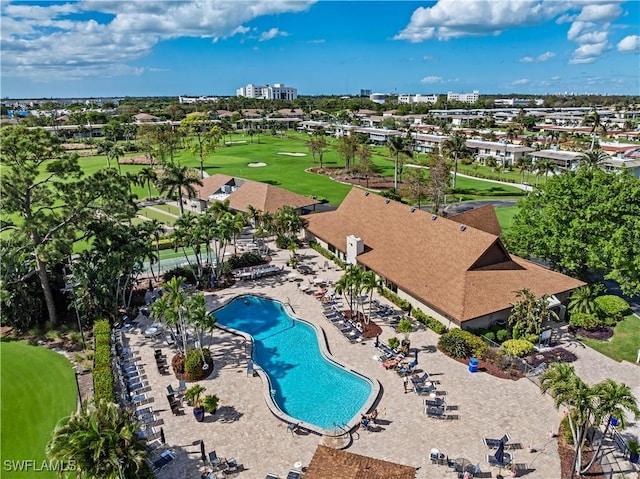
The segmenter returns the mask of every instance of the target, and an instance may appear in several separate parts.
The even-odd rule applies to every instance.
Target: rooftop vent
[[[367,191],[365,191],[364,196],[368,196],[369,194],[369,192]]]
[[[385,204],[389,204],[390,203],[390,199],[386,199],[385,202]]]
[[[462,224],[461,226],[460,224],[459,230],[461,231],[465,231],[467,227],[465,226],[467,225]]]
[[[431,218],[432,220],[436,220],[437,219],[437,215],[433,214],[432,213]]]
[[[410,212],[413,212],[411,213],[415,212],[416,208],[415,207],[411,207],[410,210]]]

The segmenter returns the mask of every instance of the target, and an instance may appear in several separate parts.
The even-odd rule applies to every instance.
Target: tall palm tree
[[[565,405],[568,409],[567,417],[572,436],[575,453],[570,478],[574,478],[574,473],[581,470],[581,458],[585,434],[594,406],[594,402],[596,397],[594,389],[590,387],[576,375],[573,366],[566,363],[554,363],[540,378],[540,389],[543,394],[548,392],[554,400],[557,409]]]
[[[365,316],[365,323],[368,324],[370,319],[372,306],[373,298],[374,291],[381,287],[381,281],[376,275],[373,271],[366,271],[363,275],[363,286],[365,291],[369,296],[369,314]]]
[[[110,140],[104,140],[97,145],[97,150],[98,154],[105,155],[107,160],[107,167],[110,168],[111,166],[111,160],[115,160],[117,163],[119,172],[121,172],[120,165],[118,161],[121,156],[125,155],[123,149],[116,143]]]
[[[157,180],[157,175],[155,169],[147,166],[142,168],[137,175],[137,181],[138,185],[147,187],[148,197],[149,201],[151,198],[151,183]]]
[[[538,177],[541,175],[547,178],[548,175],[555,172],[557,170],[557,166],[554,161],[548,158],[543,158],[535,163],[536,173],[536,184],[537,186]]]
[[[401,172],[401,168],[399,164],[400,158],[401,156],[406,157],[412,157],[413,152],[409,148],[404,138],[399,136],[394,136],[389,138],[387,145],[388,145],[389,151],[392,156],[395,157],[394,166],[394,191],[397,191],[398,187],[398,183],[399,175]]]
[[[470,150],[466,145],[466,136],[456,132],[455,134],[443,142],[443,148],[448,154],[454,158],[454,172],[452,185],[452,189],[455,190],[456,186],[458,162],[460,158],[470,154]]]
[[[609,159],[609,157],[606,153],[601,150],[591,150],[580,155],[577,159],[579,168],[585,168],[591,170],[597,169],[601,169],[605,161]]]
[[[598,133],[600,133],[604,136],[607,132],[605,125],[602,120],[600,115],[595,107],[594,107],[592,111],[587,115],[583,118],[583,124],[591,126],[591,138],[592,136],[590,151],[593,151],[595,146],[595,140]]]
[[[612,418],[616,419],[621,429],[625,429],[628,423],[627,418],[627,412],[633,413],[635,419],[640,418],[640,411],[637,400],[632,392],[630,387],[625,384],[618,383],[609,378],[593,386],[596,399],[596,406],[594,412],[595,419],[593,424],[598,426],[605,420],[605,429],[602,437],[606,437]],[[600,441],[591,461],[580,471],[582,475],[588,471],[599,457],[603,441]]]
[[[135,432],[140,428],[140,424],[134,421],[128,412],[115,404],[102,401],[89,405],[85,408],[62,420],[58,423],[46,448],[49,459],[68,462],[73,460],[79,471],[78,476],[89,479],[123,479],[131,477],[145,477],[149,472],[145,460],[147,454],[145,440],[138,437]]]
[[[196,192],[193,185],[197,185],[202,186],[202,182],[196,169],[177,164],[171,163],[165,165],[158,175],[160,191],[177,200],[179,204],[180,214],[184,215],[184,210],[182,198],[183,192],[190,198],[195,196]]]
[[[521,174],[521,183],[524,183],[524,173],[530,171],[532,163],[532,162],[531,158],[523,156],[517,159],[515,165],[517,167]]]

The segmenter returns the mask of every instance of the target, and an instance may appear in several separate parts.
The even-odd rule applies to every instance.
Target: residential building
[[[383,93],[372,93],[369,97],[369,99],[373,102],[380,104],[384,104],[386,101],[388,95]]]
[[[297,89],[292,87],[287,87],[283,84],[277,83],[273,85],[258,86],[253,84],[248,84],[244,87],[237,89],[237,96],[260,99],[275,100],[273,99],[282,100],[294,100],[298,97]]]
[[[529,152],[527,155],[532,159],[532,164],[535,165],[535,163],[545,159],[552,160],[557,166],[559,168],[566,170],[571,170],[575,169],[578,163],[578,159],[582,154],[578,152],[560,150],[556,145],[550,149]]]
[[[439,95],[423,95],[419,94],[413,95],[408,94],[398,95],[398,104],[404,104],[425,103],[434,104],[438,101]]]
[[[181,104],[204,103],[216,102],[218,99],[217,97],[207,96],[192,97],[186,96],[179,96],[179,101]]]
[[[533,105],[539,106],[543,105],[544,101],[543,99],[538,99],[516,98],[504,98],[500,99],[494,99],[494,105],[499,106],[504,106],[525,107]]]
[[[477,102],[479,98],[479,91],[474,89],[472,93],[460,93],[448,92],[447,97],[447,101],[457,101],[472,104]]]
[[[247,213],[250,205],[259,210],[265,212],[274,213],[283,206],[291,206],[301,214],[307,213],[315,209],[315,205],[322,203],[315,198],[297,194],[281,188],[268,184],[222,174],[216,174],[202,179],[202,186],[195,185],[196,194],[195,198],[183,198],[183,203],[188,204],[193,211],[203,212],[212,204],[217,201],[222,202],[228,200],[230,210]]]
[[[502,140],[495,142],[480,140],[470,139],[466,141],[466,145],[476,159],[484,163],[487,157],[491,157],[495,158],[499,164],[505,167],[513,165],[518,159],[535,150],[534,148],[508,143]]]
[[[509,254],[493,227],[484,231],[471,224],[482,225],[478,216],[496,213],[488,210],[466,217],[470,224],[462,224],[359,189],[353,188],[336,211],[318,213],[307,216],[306,236],[342,259],[374,272],[386,286],[400,297],[448,326],[457,326],[465,329],[486,327],[498,321],[506,321],[517,298],[515,292],[526,288],[537,296],[552,295],[553,305],[563,314],[561,303],[567,301],[572,291],[585,283]]]

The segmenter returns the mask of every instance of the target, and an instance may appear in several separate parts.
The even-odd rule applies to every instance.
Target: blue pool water
[[[278,407],[289,416],[327,430],[349,423],[364,405],[372,391],[372,384],[362,377],[340,367],[327,359],[320,350],[316,330],[310,325],[289,316],[280,302],[253,296],[240,296],[213,313],[221,325],[247,333],[253,337],[253,360],[270,377],[273,399]]]

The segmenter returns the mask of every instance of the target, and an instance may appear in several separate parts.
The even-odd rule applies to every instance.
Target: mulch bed
[[[478,359],[478,372],[484,372],[496,377],[504,379],[517,380],[525,376],[519,371],[513,370],[505,371],[501,369],[495,364]],[[468,365],[470,358],[454,358],[450,356],[446,356],[457,361],[462,364]],[[439,347],[437,348],[442,352]]]
[[[561,477],[563,478],[569,479],[571,471],[574,455],[573,447],[565,444],[563,439],[559,436],[558,439],[558,449],[561,466]],[[576,473],[572,479],[587,477],[597,479],[605,479],[605,476],[599,463],[596,461],[589,471],[587,473],[580,475]],[[582,461],[583,466],[587,464],[591,459],[595,451],[592,451],[586,447],[583,448]]]
[[[326,167],[322,168],[311,168],[310,171],[317,174],[321,174],[332,178],[337,181],[375,190],[386,190],[394,187],[394,183],[393,178],[385,177],[381,175],[375,175],[368,178],[355,177],[344,170],[344,168],[331,168]]]
[[[138,156],[136,157],[125,157],[118,160],[119,164],[133,164],[152,165],[156,165],[159,163],[153,158],[149,158],[146,156]]]
[[[359,322],[363,329],[362,334],[362,338],[369,339],[374,338],[382,333],[382,328],[371,319],[367,325],[364,321],[364,317],[363,313],[359,311],[358,314],[358,318],[353,320],[355,322]],[[341,312],[343,312],[346,320],[351,319],[351,310],[345,310]]]

